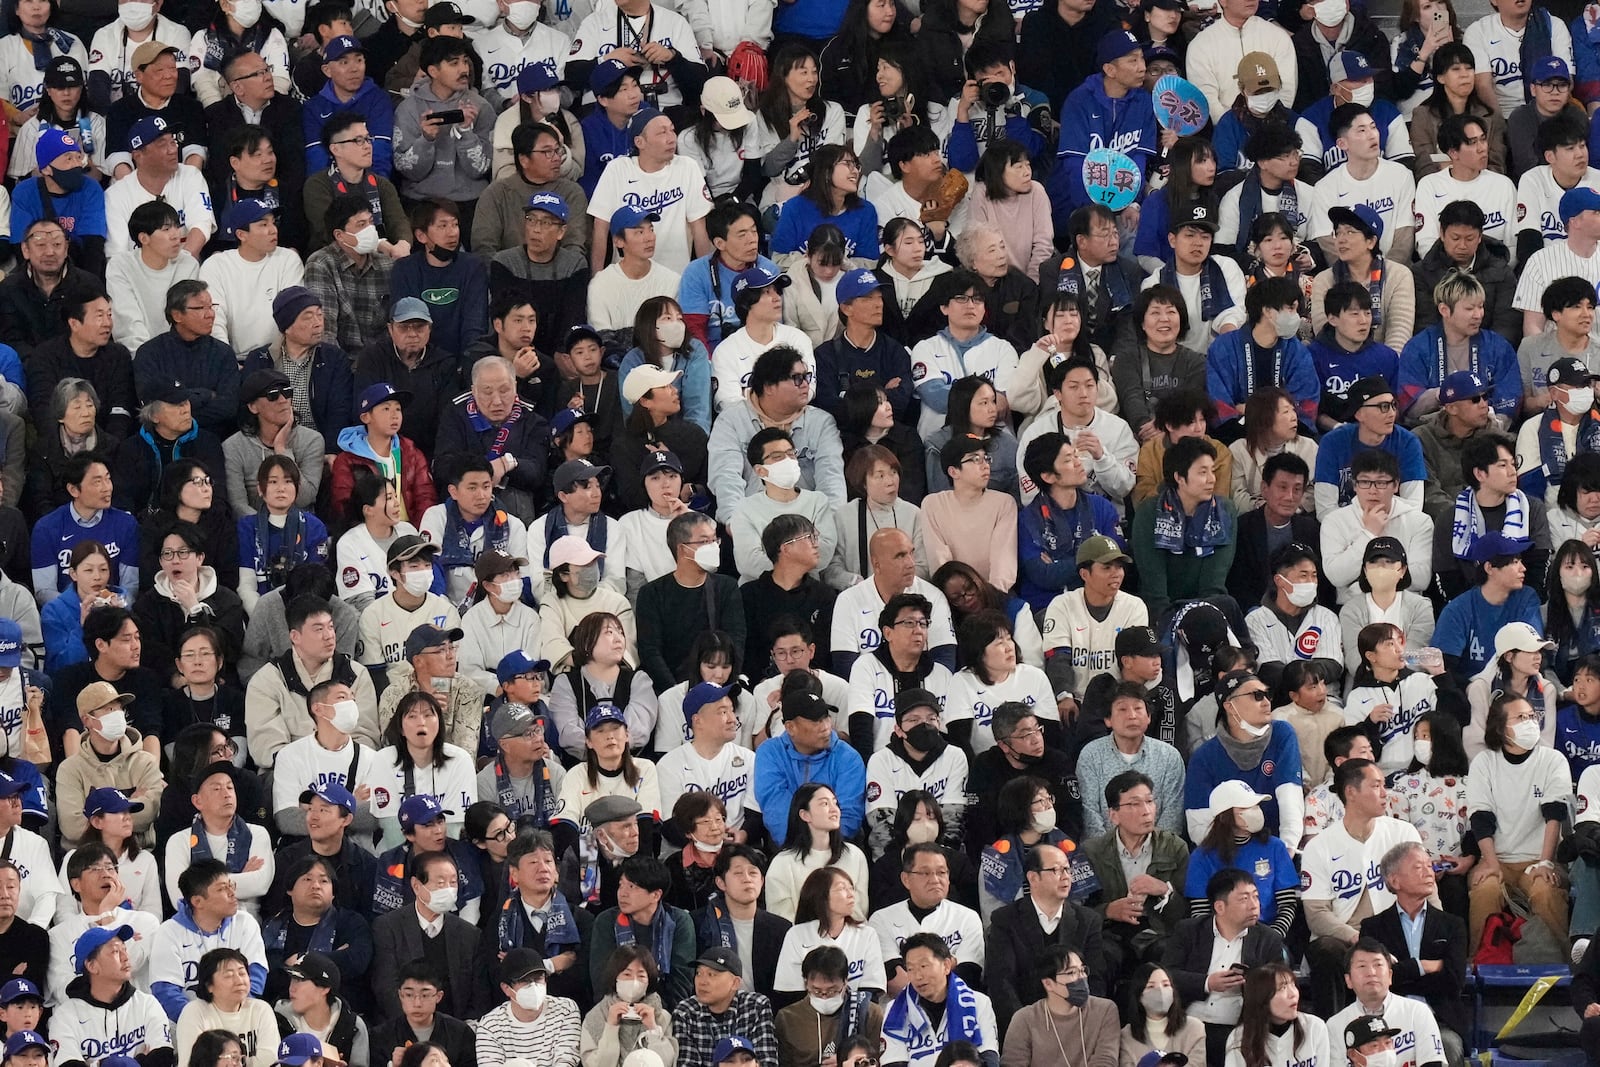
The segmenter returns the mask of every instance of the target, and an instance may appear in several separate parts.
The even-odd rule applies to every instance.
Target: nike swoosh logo
[[[1489,39],[1488,44],[1492,46],[1497,45],[1501,42],[1497,39]]]
[[[1349,194],[1347,191],[1342,191],[1338,193],[1338,198],[1341,199],[1347,198]]]

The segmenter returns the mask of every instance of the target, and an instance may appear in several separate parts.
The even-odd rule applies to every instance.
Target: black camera
[[[1011,100],[1013,93],[1012,87],[1001,81],[992,81],[981,84],[979,93],[980,101],[985,109],[995,111],[1004,108]]]
[[[887,127],[897,126],[905,115],[905,104],[901,97],[897,95],[882,98],[883,123]]]

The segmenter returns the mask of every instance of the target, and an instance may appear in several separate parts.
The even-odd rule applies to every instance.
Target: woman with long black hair
[[[852,0],[844,13],[838,33],[823,47],[819,64],[823,96],[840,104],[846,115],[855,116],[860,123],[859,110],[880,101],[878,63],[886,48],[894,44],[914,46],[910,28],[911,16],[894,0]]]
[[[821,224],[831,222],[845,237],[844,253],[847,258],[876,259],[880,251],[877,211],[874,205],[860,197],[861,165],[853,150],[840,144],[828,143],[814,149],[805,171],[806,188],[785,203],[772,237],[772,250],[775,261],[784,269],[805,253],[812,235]]]
[[[793,42],[779,46],[774,56],[768,81],[759,98],[745,157],[760,162],[760,173],[769,182],[760,203],[784,205],[808,179],[808,166],[816,150],[827,145],[844,145],[846,113],[840,104],[823,98],[816,54],[804,44]]]
[[[825,867],[838,868],[848,875],[853,886],[867,885],[869,868],[865,855],[858,846],[844,840],[841,831],[841,812],[838,798],[828,785],[817,781],[801,785],[795,792],[790,805],[784,846],[773,859],[766,876],[766,900],[768,911],[794,922],[804,881],[810,873]],[[858,922],[866,917],[864,894],[857,894],[851,913]]]
[[[1582,657],[1600,651],[1600,570],[1593,550],[1582,540],[1570,539],[1561,543],[1551,560],[1546,579],[1545,636],[1556,644],[1547,665],[1563,686],[1571,686],[1574,667]]]

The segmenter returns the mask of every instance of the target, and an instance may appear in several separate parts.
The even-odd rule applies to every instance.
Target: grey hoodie
[[[495,112],[482,96],[468,88],[441,100],[435,95],[431,80],[421,77],[412,91],[395,109],[394,164],[396,173],[403,179],[401,187],[406,196],[416,199],[437,197],[459,202],[474,200],[486,192],[491,165]],[[431,141],[422,134],[421,120],[431,112],[463,107],[466,103],[475,106],[478,112],[472,125],[459,124],[443,127]]]

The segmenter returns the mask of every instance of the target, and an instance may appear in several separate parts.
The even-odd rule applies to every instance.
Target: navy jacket
[[[334,342],[324,341],[318,345],[312,357],[310,405],[317,429],[324,436],[327,453],[338,454],[337,436],[341,430],[356,423],[352,361]],[[254,371],[274,368],[272,346],[268,345],[253,349],[244,359],[240,375],[247,376]]]
[[[432,316],[432,343],[452,353],[461,353],[489,331],[489,282],[487,265],[483,259],[464,251],[445,267],[436,267],[426,262],[426,252],[420,248],[394,263],[390,284],[390,300],[394,303],[407,296],[419,297],[428,305]]]

